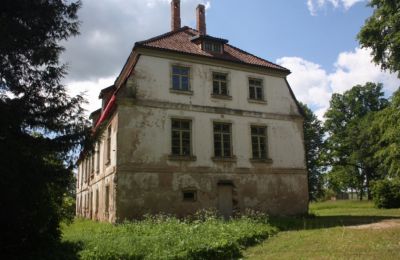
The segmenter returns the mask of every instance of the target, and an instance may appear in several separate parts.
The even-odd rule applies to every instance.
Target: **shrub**
[[[385,179],[383,180],[375,181],[372,186],[372,193],[374,202],[376,207],[381,208],[400,208],[400,179]]]

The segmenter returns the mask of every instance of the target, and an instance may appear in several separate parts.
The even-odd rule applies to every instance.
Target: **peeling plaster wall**
[[[244,72],[223,67],[216,67],[147,56],[142,55],[136,66],[133,77],[124,91],[117,101],[119,118],[118,131],[117,182],[118,191],[117,200],[117,220],[140,217],[144,214],[164,212],[184,216],[202,208],[216,208],[218,204],[218,181],[230,181],[233,185],[233,206],[235,211],[243,211],[247,208],[256,209],[276,215],[298,214],[308,212],[307,174],[305,164],[302,120],[295,103],[290,94],[284,78],[265,74]],[[171,118],[188,119],[192,120],[192,149],[195,161],[174,160],[169,157],[171,153]],[[213,160],[213,121],[232,123],[233,154],[237,158],[230,162],[218,162]],[[250,128],[252,124],[267,126],[268,146],[268,156],[272,162],[264,163],[251,162],[251,151]],[[192,95],[186,95],[171,93],[170,70],[172,64],[190,66]],[[211,98],[213,71],[228,73],[231,101]],[[248,101],[248,77],[263,78],[266,103],[252,103]],[[193,202],[183,201],[182,192],[185,188],[197,190],[197,200]]]
[[[117,159],[116,154],[117,146],[118,114],[114,114],[105,129],[99,140],[98,146],[95,147],[95,151],[92,156],[94,160],[93,166],[90,171],[82,167],[88,159],[88,155],[78,164],[77,187],[77,194],[76,200],[77,208],[76,212],[77,216],[105,221],[114,222],[116,218],[116,209],[115,205],[116,197],[116,171]],[[111,127],[111,137],[110,162],[106,162],[106,133],[108,127]],[[106,186],[109,187],[109,202],[108,213],[105,207],[106,205]],[[83,179],[85,175],[84,171],[87,171],[87,180]],[[98,199],[96,196],[96,191],[98,191]],[[99,201],[96,204],[96,198]]]
[[[307,194],[307,186],[298,184],[307,183],[307,176],[302,172],[295,173],[290,171],[278,173],[270,173],[258,174],[248,173],[242,174],[238,173],[188,172],[183,169],[169,172],[136,172],[132,170],[118,171],[118,184],[119,190],[117,203],[119,220],[135,218],[139,218],[146,214],[167,213],[182,216],[195,213],[198,209],[216,209],[218,205],[218,181],[223,180],[231,180],[234,185],[233,190],[233,206],[235,212],[243,212],[247,209],[253,209],[273,215],[287,215],[303,213],[307,212],[308,198],[303,194]],[[194,187],[197,191],[197,200],[193,202],[182,200],[182,190]]]
[[[237,109],[257,111],[288,115],[299,115],[295,103],[290,94],[284,78],[267,74],[263,74],[244,71],[224,67],[185,62],[175,59],[167,59],[142,55],[135,68],[135,82],[137,86],[136,98],[146,100],[155,100],[205,106],[213,106]],[[179,65],[189,67],[191,72],[191,88],[193,95],[182,95],[170,92],[171,84],[171,65]],[[229,93],[233,100],[223,100],[211,97],[212,91],[212,72],[220,72],[228,74]],[[266,104],[262,104],[252,103],[248,101],[248,77],[253,78],[263,79]]]

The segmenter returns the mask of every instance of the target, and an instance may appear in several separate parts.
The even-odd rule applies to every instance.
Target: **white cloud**
[[[359,2],[363,2],[366,0],[307,0],[307,6],[311,15],[317,15],[318,11],[324,10],[330,6],[331,6],[335,9],[341,7],[345,10],[347,10],[357,3]]]
[[[353,51],[340,53],[334,65],[334,71],[329,73],[317,64],[298,57],[284,57],[277,60],[277,63],[291,70],[292,74],[287,78],[290,83],[297,98],[304,103],[308,104],[314,111],[320,119],[323,119],[323,115],[329,106],[329,101],[332,93],[342,93],[347,90],[358,84],[363,85],[367,82],[383,83],[384,87],[384,91],[386,95],[390,95],[400,86],[400,82],[396,75],[388,72],[381,71],[380,68],[371,62],[370,50],[357,48]]]
[[[68,93],[72,96],[83,93],[88,102],[88,103],[83,106],[85,108],[88,115],[92,112],[96,110],[101,107],[101,100],[97,98],[99,97],[100,90],[113,84],[115,79],[117,75],[106,78],[99,78],[98,80],[90,81],[74,81],[69,83],[67,87]]]
[[[98,96],[100,90],[113,84],[117,76],[121,70],[135,42],[144,40],[170,31],[170,0],[85,0],[82,7],[78,12],[79,19],[82,23],[80,27],[80,35],[63,43],[66,50],[61,57],[61,61],[68,64],[68,74],[64,82],[71,95],[86,92],[89,104],[85,106],[89,113],[100,107]],[[201,3],[205,5],[208,10],[211,6],[211,1],[201,0],[181,0],[181,12],[182,26],[187,25],[195,28],[196,6]]]
[[[120,72],[135,42],[147,39],[161,34],[170,31],[170,0],[85,0],[82,7],[78,12],[78,16],[81,23],[79,36],[69,39],[63,43],[66,49],[61,58],[62,62],[68,63],[69,68],[69,74],[65,81],[90,80],[95,80],[101,77],[109,77]],[[211,7],[211,1],[201,0],[181,0],[181,12],[182,26],[186,25],[194,27],[196,16],[195,14],[196,6],[201,3],[206,5],[206,9]]]

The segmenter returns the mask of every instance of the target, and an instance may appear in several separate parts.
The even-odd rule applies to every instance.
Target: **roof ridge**
[[[254,57],[258,59],[260,59],[273,65],[285,70],[290,71],[290,70],[284,67],[270,61],[266,59],[265,59],[253,54],[246,51],[237,47],[227,43],[226,45],[227,45],[232,48],[237,50],[246,54]]]
[[[188,26],[184,26],[179,29],[174,31],[170,31],[166,33],[150,38],[146,40],[136,42],[135,45],[139,45],[146,44],[150,42],[154,41],[171,36],[171,35],[184,31],[188,29],[193,29]]]

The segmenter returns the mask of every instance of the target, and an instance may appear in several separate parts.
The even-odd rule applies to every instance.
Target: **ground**
[[[271,219],[271,224],[279,227],[281,231],[275,236],[254,247],[247,249],[244,253],[245,259],[368,259],[400,259],[400,209],[393,209],[387,210],[374,208],[372,202],[346,201],[329,201],[331,202],[315,203],[310,205],[310,211],[316,217],[298,218],[279,218]]]
[[[265,216],[252,213],[250,217],[241,218],[226,222],[220,219],[206,215],[196,221],[190,220],[181,221],[174,218],[159,217],[116,226],[109,224],[78,219],[71,225],[63,225],[63,240],[67,247],[74,249],[65,259],[214,259],[236,259],[240,258],[251,259],[400,259],[400,209],[376,209],[371,202],[349,201],[331,201],[310,204],[310,214],[302,217],[288,217],[270,218],[266,225]]]

